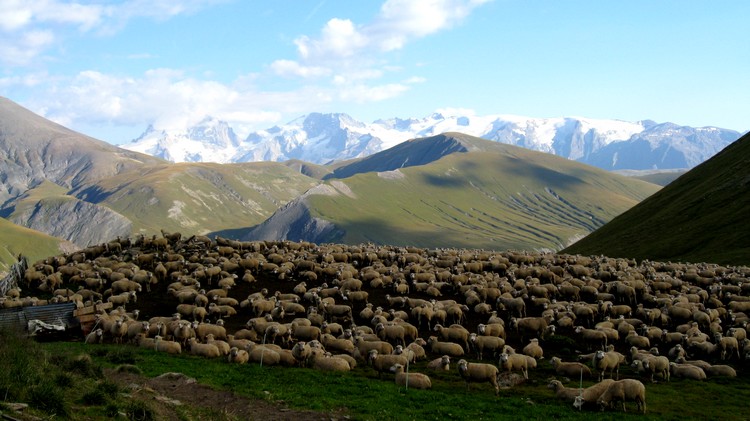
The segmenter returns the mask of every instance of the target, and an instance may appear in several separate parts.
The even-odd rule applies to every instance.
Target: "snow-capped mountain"
[[[120,146],[126,149],[147,154],[175,162],[230,162],[240,146],[240,142],[232,129],[227,123],[211,117],[206,117],[195,126],[182,130],[156,130],[153,126],[149,126],[141,136],[130,143]]]
[[[435,113],[420,119],[381,119],[369,124],[358,121],[343,113],[313,113],[299,117],[286,124],[251,133],[245,140],[240,142],[226,123],[208,117],[195,127],[179,131],[156,131],[151,128],[139,138],[121,147],[178,162],[185,161],[236,162],[301,160],[317,164],[362,157],[390,148],[406,140],[449,132],[458,132],[561,156],[609,170],[620,169],[655,169],[690,168],[706,160],[738,138],[740,132],[712,127],[695,128],[667,123],[658,124],[652,121],[633,122],[573,117],[561,118],[535,118],[507,115],[446,115]]]

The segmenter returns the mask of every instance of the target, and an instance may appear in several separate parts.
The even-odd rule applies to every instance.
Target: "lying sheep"
[[[585,365],[579,362],[562,362],[559,357],[553,357],[550,361],[550,363],[555,370],[558,375],[569,377],[574,377],[576,378],[581,377],[590,378],[592,375],[591,370]]]
[[[312,363],[311,368],[324,371],[350,371],[351,367],[349,363],[345,360],[340,358],[328,357],[322,354],[316,356],[312,359]]]
[[[229,363],[242,364],[246,364],[249,359],[249,355],[247,351],[243,349],[240,349],[236,347],[232,347],[229,354],[227,359]]]
[[[537,338],[535,338],[530,340],[529,344],[528,344],[522,349],[522,353],[533,358],[538,359],[542,359],[544,358],[543,354],[543,350],[539,344]]]
[[[519,354],[510,354],[502,353],[499,358],[499,367],[509,372],[512,371],[522,371],[523,373],[524,379],[528,379],[529,359],[528,361],[527,356]]]
[[[222,355],[219,350],[215,345],[199,343],[194,337],[189,340],[189,350],[192,355],[196,355],[205,357],[210,358],[216,358]]]
[[[427,368],[433,370],[437,370],[450,371],[450,358],[447,354],[442,356],[431,361],[427,364]]]
[[[670,363],[670,370],[671,376],[695,380],[705,380],[707,376],[706,375],[703,369],[694,365],[686,364],[679,364],[672,362],[674,363]]]
[[[639,410],[645,414],[646,410],[646,397],[645,386],[640,381],[632,379],[624,379],[612,383],[599,398],[597,401],[602,410],[612,406],[618,401],[622,403],[623,412],[626,412],[625,401],[631,401],[635,402]]]
[[[159,336],[154,337],[154,347],[157,351],[166,353],[171,354],[181,354],[182,350],[182,347],[180,343],[174,341],[164,340]]]
[[[737,373],[736,373],[735,369],[730,366],[726,365],[713,365],[703,370],[707,377],[737,377]]]
[[[404,373],[404,367],[400,364],[394,364],[389,371],[395,373],[395,383],[400,386],[404,386],[408,389],[410,387],[418,389],[429,389],[432,387],[430,378],[426,375],[421,373]]]
[[[460,376],[465,380],[468,391],[470,382],[488,382],[495,388],[495,395],[499,395],[499,387],[497,379],[499,374],[498,368],[491,364],[479,363],[469,363],[463,359],[458,362],[458,369]]]

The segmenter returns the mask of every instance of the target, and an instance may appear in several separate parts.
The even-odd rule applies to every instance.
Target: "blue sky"
[[[228,121],[241,135],[287,122],[309,112],[345,112],[362,121],[393,117],[423,117],[438,110],[540,117],[580,116],[635,121],[645,119],[695,126],[715,126],[743,131],[750,129],[750,41],[745,20],[750,14],[750,1],[635,0],[390,0],[384,1],[316,0],[124,0],[120,1],[4,0],[0,2],[0,94],[64,125],[115,144],[135,139],[150,123],[159,128],[185,127],[209,115]]]

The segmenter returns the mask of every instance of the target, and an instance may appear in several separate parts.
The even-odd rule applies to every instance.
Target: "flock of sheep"
[[[588,404],[603,409],[633,401],[641,411],[646,412],[645,385],[637,378],[620,378],[620,366],[630,365],[629,374],[651,383],[677,377],[700,380],[715,376],[737,376],[734,368],[750,357],[750,344],[746,332],[750,303],[750,268],[655,262],[552,254],[359,245],[355,246],[288,242],[248,242],[164,233],[160,236],[122,239],[36,262],[25,274],[25,283],[0,299],[0,308],[71,300],[87,305],[102,301],[114,303],[114,310],[98,314],[95,328],[85,338],[86,343],[129,343],[174,354],[184,352],[241,364],[251,362],[269,365],[303,366],[321,370],[346,371],[364,363],[406,387],[429,389],[433,384],[427,373],[434,370],[449,371],[456,360],[458,375],[469,383],[489,383],[498,395],[502,383],[519,384],[546,358],[558,376],[548,384],[557,396],[580,408]],[[564,336],[578,347],[546,356],[543,347]],[[577,384],[583,377],[600,381],[589,388],[567,387],[560,380]],[[423,373],[412,372],[415,362],[428,360]],[[52,298],[41,300],[27,295],[45,293]],[[143,306],[145,300],[159,305]]]

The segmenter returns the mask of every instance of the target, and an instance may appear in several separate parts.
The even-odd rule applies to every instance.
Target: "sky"
[[[714,126],[741,131],[750,130],[750,34],[746,27],[750,4],[747,0],[694,1],[690,0],[400,0],[372,1],[330,0],[0,0],[0,94],[67,127],[118,145],[138,137],[150,124],[159,129],[186,128],[209,115],[228,122],[240,136],[287,122],[310,112],[342,112],[367,123],[382,118],[422,118],[434,112],[476,115],[506,114],[545,118],[572,116],[632,121],[651,120],[693,126]]]

